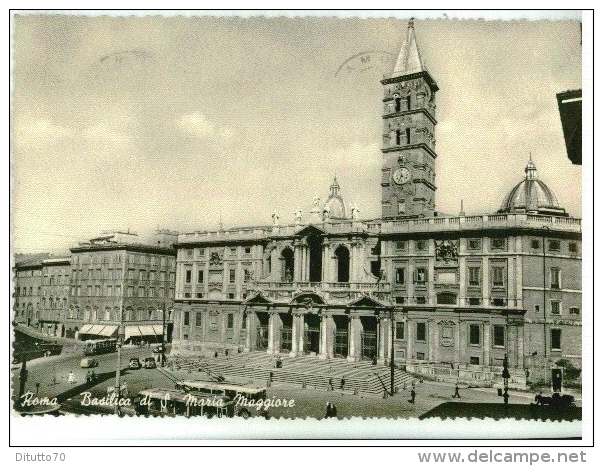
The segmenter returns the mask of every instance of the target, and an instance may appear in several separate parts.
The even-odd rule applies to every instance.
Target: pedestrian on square
[[[94,370],[92,370],[91,375],[91,382],[95,382],[96,380],[96,375]]]
[[[414,404],[415,402],[416,393],[415,390],[414,385],[411,389],[411,396],[410,403]]]
[[[73,371],[70,371],[68,377],[68,382],[71,384],[75,383],[75,377]]]
[[[344,390],[345,382],[345,375],[343,375],[340,383],[340,389],[343,390]]]
[[[91,380],[91,372],[89,371],[87,371],[86,378],[86,384],[89,384]]]
[[[328,385],[328,391],[333,391],[334,389],[333,385],[333,381],[332,378],[329,378]]]
[[[332,417],[331,403],[329,402],[327,402],[326,405],[326,410],[325,419]]]
[[[455,391],[453,397],[454,398],[461,398],[460,396],[458,382],[455,385]]]

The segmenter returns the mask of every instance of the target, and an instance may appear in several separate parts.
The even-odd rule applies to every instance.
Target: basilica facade
[[[504,357],[508,357],[513,382],[520,383],[546,375],[547,371],[562,359],[581,366],[581,221],[568,216],[553,193],[539,177],[531,158],[497,212],[484,215],[443,215],[436,210],[436,94],[439,88],[422,61],[411,20],[394,71],[383,80],[382,214],[380,219],[360,220],[358,207],[345,202],[337,178],[332,181],[325,203],[316,198],[310,213],[297,212],[292,223],[282,222],[276,213],[266,225],[181,234],[178,238],[174,314],[173,352],[185,355],[228,351],[241,352],[259,351],[296,357],[309,354],[324,359],[372,360],[375,364],[388,364],[393,357],[395,364],[413,372],[433,376],[450,374],[462,378],[487,380],[500,372]]]

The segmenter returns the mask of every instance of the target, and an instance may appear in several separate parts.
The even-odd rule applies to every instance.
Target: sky
[[[16,16],[13,23],[12,168],[13,251],[18,252],[59,251],[109,230],[129,230],[144,234],[161,227],[183,232],[240,226],[271,224],[271,213],[278,212],[282,223],[292,222],[298,208],[306,219],[315,197],[327,198],[333,175],[337,176],[345,202],[358,204],[362,219],[379,218],[381,197],[382,77],[391,72],[406,32],[408,15],[398,11],[399,18],[158,17],[100,17],[41,15]],[[539,174],[571,216],[581,217],[582,171],[567,159],[556,98],[558,92],[582,87],[581,32],[579,21],[491,21],[415,20],[416,37],[426,66],[440,88],[436,96],[436,210],[457,215],[462,199],[466,214],[494,213],[513,186],[522,180],[530,152]]]

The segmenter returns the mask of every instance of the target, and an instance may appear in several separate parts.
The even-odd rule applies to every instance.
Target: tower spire
[[[417,45],[414,27],[414,18],[410,18],[408,25],[405,41],[401,49],[393,72],[392,77],[397,77],[420,72],[426,70]]]
[[[525,172],[526,179],[533,180],[538,178],[537,171],[536,167],[532,160],[531,154],[530,150],[528,164],[526,165]]]

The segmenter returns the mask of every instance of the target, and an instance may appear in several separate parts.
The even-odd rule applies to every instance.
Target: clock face
[[[401,167],[396,170],[393,174],[393,181],[397,184],[401,185],[406,183],[411,180],[410,179],[411,175],[409,169],[405,167]]]

